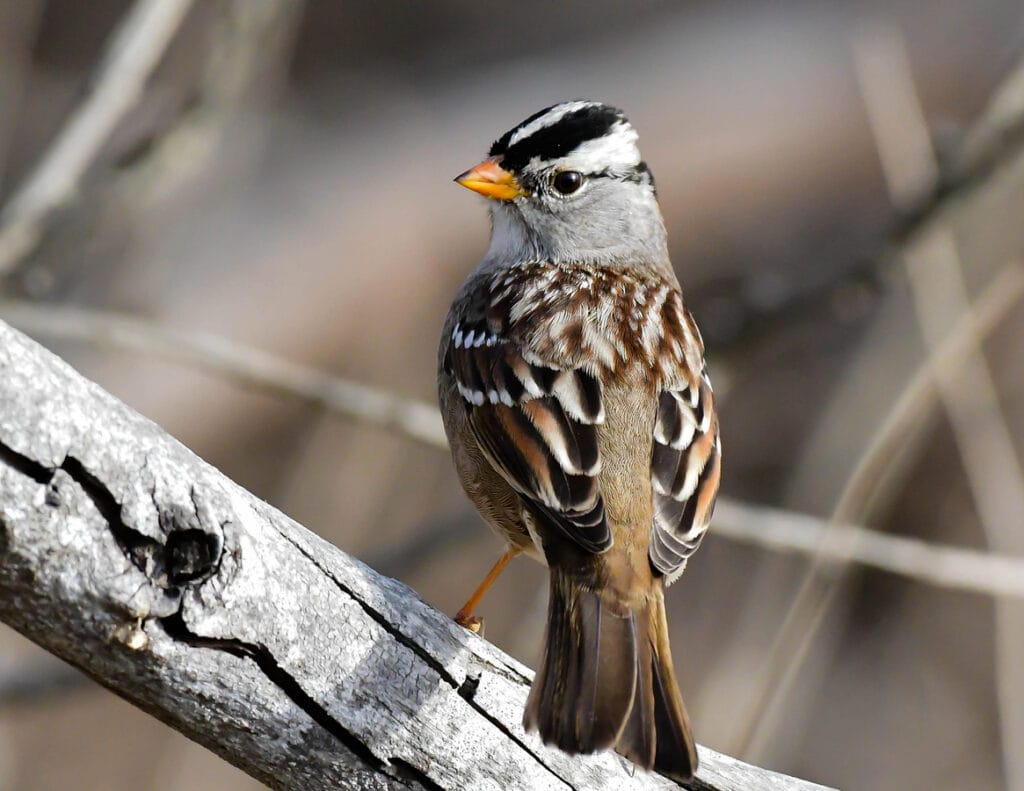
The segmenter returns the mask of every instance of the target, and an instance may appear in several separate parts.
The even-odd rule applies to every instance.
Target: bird
[[[481,624],[473,613],[486,591],[512,558],[523,553],[549,569],[549,600],[543,654],[526,702],[523,725],[547,743],[575,755],[612,748],[641,767],[683,782],[692,779],[699,759],[676,677],[668,637],[664,589],[681,575],[709,527],[721,473],[719,426],[700,333],[687,308],[669,257],[666,231],[651,170],[639,154],[637,132],[621,110],[597,101],[571,100],[540,109],[497,139],[482,162],[454,180],[488,199],[492,231],[485,255],[457,292],[443,327],[438,357],[438,391],[443,421],[460,484],[483,518],[506,545],[497,563],[455,618],[473,630]]]

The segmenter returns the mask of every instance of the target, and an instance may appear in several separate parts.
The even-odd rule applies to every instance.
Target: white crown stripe
[[[601,103],[590,101],[575,101],[561,104],[554,107],[543,115],[524,126],[514,132],[509,141],[509,148],[534,134],[542,129],[552,126],[568,114],[590,107],[598,107]]]
[[[634,128],[624,121],[618,121],[602,136],[584,142],[574,149],[566,158],[571,161],[573,166],[586,173],[598,172],[607,168],[616,171],[625,171],[636,167],[642,159],[636,144],[638,135]]]

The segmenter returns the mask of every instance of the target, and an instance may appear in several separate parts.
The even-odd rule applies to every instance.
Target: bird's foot
[[[454,619],[457,624],[483,637],[484,625],[484,621],[482,617],[473,615],[463,611],[456,614]]]

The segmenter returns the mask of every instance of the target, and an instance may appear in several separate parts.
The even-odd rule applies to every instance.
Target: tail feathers
[[[657,688],[654,683],[655,673],[651,671],[655,665],[651,642],[646,637],[647,629],[640,629],[637,641],[637,685],[634,703],[616,746],[618,752],[639,766],[649,769],[655,765],[657,744],[657,722],[656,718],[658,707]]]
[[[688,719],[677,687],[669,649],[661,589],[649,598],[646,609],[617,609],[598,594],[580,587],[568,576],[552,568],[547,633],[543,658],[529,695],[523,722],[527,730],[538,730],[543,741],[570,753],[588,753],[612,747],[642,768],[653,769],[681,782],[691,779],[698,763]]]
[[[655,707],[656,754],[654,768],[669,777],[686,780],[692,777],[698,766],[696,746],[688,716],[676,681],[669,642],[663,595],[660,590],[653,600],[649,615],[649,634],[655,656],[651,665]]]
[[[524,719],[525,728],[538,730],[545,741],[571,753],[589,753],[616,745],[633,705],[637,674],[637,626],[635,614],[629,612],[623,617],[610,612],[597,594],[575,587],[561,575],[553,574],[544,656],[530,693]]]

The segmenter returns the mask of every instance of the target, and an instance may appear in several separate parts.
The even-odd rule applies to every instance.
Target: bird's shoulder
[[[602,380],[611,380],[641,371],[649,381],[686,384],[697,382],[703,366],[703,343],[674,276],[653,267],[628,267],[580,263],[556,264],[545,261],[530,261],[472,276],[463,287],[452,306],[442,339],[441,360],[453,349],[479,348],[508,343],[515,345],[529,363],[557,369],[579,368]]]

